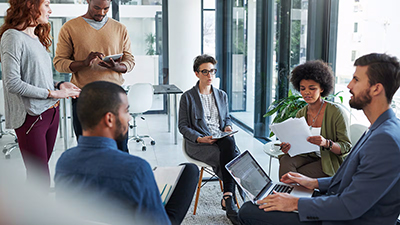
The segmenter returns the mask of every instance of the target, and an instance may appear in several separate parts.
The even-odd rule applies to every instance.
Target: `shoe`
[[[226,206],[223,205],[224,198],[222,198],[221,201],[221,206],[222,210],[226,211],[224,210],[226,210]]]
[[[227,195],[223,197],[225,201],[226,209],[226,214],[229,220],[235,225],[239,225],[240,224],[238,218],[238,209],[234,201],[234,200],[233,196]]]
[[[222,210],[226,211],[224,210],[226,210],[226,206],[223,205],[224,198],[222,198],[221,201],[221,206]],[[236,204],[236,199],[234,199],[234,203]]]

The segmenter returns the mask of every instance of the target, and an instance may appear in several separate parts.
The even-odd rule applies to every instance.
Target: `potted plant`
[[[145,40],[147,47],[146,51],[146,55],[154,55],[156,54],[156,50],[155,50],[154,46],[156,39],[155,35],[151,33],[147,33],[149,34],[146,34],[146,38]]]

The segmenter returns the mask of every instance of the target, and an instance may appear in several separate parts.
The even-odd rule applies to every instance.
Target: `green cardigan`
[[[349,134],[349,124],[348,119],[343,110],[340,106],[334,103],[326,101],[327,103],[325,111],[321,128],[321,136],[327,139],[330,139],[334,142],[340,146],[342,155],[337,155],[324,147],[320,147],[322,168],[324,173],[330,176],[334,175],[342,163],[344,158],[351,149],[352,146],[350,141]],[[297,118],[304,117],[306,118],[307,114],[308,106],[303,107],[305,108],[300,109],[296,115]],[[314,153],[307,153],[310,154],[316,154]]]

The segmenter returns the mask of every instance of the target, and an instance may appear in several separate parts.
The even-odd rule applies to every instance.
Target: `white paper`
[[[288,153],[291,157],[301,154],[312,152],[319,151],[319,146],[312,144],[306,140],[308,136],[312,136],[311,132],[308,126],[304,117],[299,118],[290,118],[282,123],[274,124],[270,124],[270,128],[275,134],[281,142],[291,143],[291,147]]]
[[[161,195],[163,204],[165,205],[168,201],[173,192],[182,172],[185,165],[181,165],[183,166],[167,167],[157,167],[153,169],[154,176],[158,187],[161,194],[166,185],[170,187],[171,188],[169,192],[169,193]]]

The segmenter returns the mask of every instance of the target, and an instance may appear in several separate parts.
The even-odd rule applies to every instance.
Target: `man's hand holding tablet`
[[[123,56],[123,53],[119,53],[121,54],[118,54],[106,56],[102,59],[104,62],[109,62],[107,63],[111,62],[111,59],[113,59],[113,61],[117,61],[119,59]]]
[[[121,58],[123,55],[123,53],[119,53],[121,54],[110,55],[103,58],[101,59],[103,60],[98,63],[99,66],[107,68],[120,73],[125,73],[127,69],[127,68],[124,64],[120,64]]]

